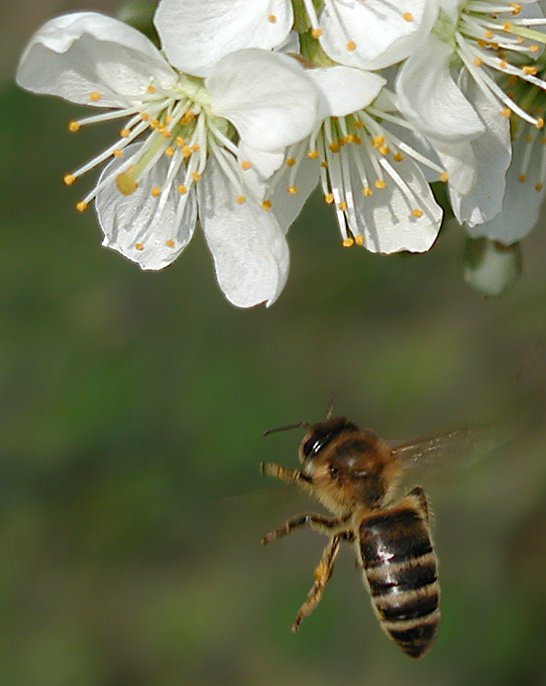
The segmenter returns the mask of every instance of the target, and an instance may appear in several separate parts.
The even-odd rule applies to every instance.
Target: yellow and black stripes
[[[366,517],[359,527],[359,551],[367,584],[370,590],[373,605],[382,627],[404,653],[415,658],[421,657],[430,646],[437,632],[440,618],[439,607],[440,592],[437,577],[437,561],[433,549],[425,511],[417,506],[419,500],[412,496],[397,507]]]

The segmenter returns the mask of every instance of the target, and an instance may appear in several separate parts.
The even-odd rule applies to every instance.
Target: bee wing
[[[508,429],[495,424],[455,427],[441,430],[417,437],[408,441],[394,444],[391,449],[391,454],[405,471],[420,468],[453,468],[466,466],[505,444],[515,433],[515,427]]]

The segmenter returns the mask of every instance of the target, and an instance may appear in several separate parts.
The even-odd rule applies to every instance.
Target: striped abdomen
[[[359,545],[362,563],[371,595],[373,605],[382,627],[406,654],[415,658],[421,657],[429,648],[437,632],[440,618],[439,605],[439,586],[437,578],[437,560],[431,542],[426,512],[423,506],[424,496],[421,489],[416,489],[399,506],[368,517],[359,526]]]

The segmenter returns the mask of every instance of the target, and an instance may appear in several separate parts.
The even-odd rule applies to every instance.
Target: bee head
[[[299,458],[302,463],[310,461],[317,457],[325,447],[326,447],[342,433],[358,431],[358,427],[344,417],[332,417],[323,422],[318,423],[310,426],[308,432],[303,439],[300,445],[299,452]]]

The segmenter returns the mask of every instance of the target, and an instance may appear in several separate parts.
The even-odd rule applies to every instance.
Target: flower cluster
[[[325,202],[334,208],[343,246],[360,246],[377,253],[424,252],[434,244],[444,215],[431,190],[430,182],[446,183],[452,212],[472,237],[485,237],[509,245],[522,238],[536,223],[546,172],[544,127],[545,69],[541,55],[546,38],[541,3],[531,0],[167,0],[160,0],[154,19],[160,49],[137,30],[117,20],[92,12],[69,14],[49,21],[33,36],[22,57],[16,79],[22,87],[107,111],[68,123],[72,133],[91,123],[121,120],[118,138],[94,159],[63,177],[68,186],[88,171],[106,162],[95,186],[76,206],[82,212],[93,200],[106,244],[146,269],[160,269],[170,264],[188,245],[198,220],[214,260],[218,282],[229,301],[242,308],[276,300],[287,279],[289,259],[286,233],[315,187],[320,186]]]

